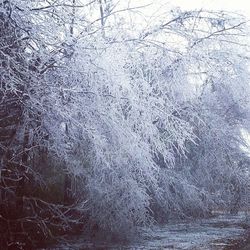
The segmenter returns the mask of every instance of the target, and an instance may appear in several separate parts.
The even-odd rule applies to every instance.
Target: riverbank
[[[249,250],[250,248],[250,228],[248,228],[244,234],[240,237],[237,239],[233,240],[229,240],[229,242],[228,246],[227,246],[222,250]]]

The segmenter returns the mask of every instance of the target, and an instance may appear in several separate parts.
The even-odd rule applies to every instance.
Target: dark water
[[[250,225],[247,214],[241,213],[235,216],[222,214],[212,218],[192,221],[173,222],[163,226],[155,226],[142,232],[138,240],[130,243],[112,243],[100,241],[93,242],[84,238],[83,236],[79,236],[66,241],[52,248],[47,248],[50,249],[66,250],[85,249],[93,250],[96,249],[100,250],[111,249],[150,249],[154,250],[167,249],[178,249],[182,250],[186,249],[191,250],[219,250],[230,244],[230,240],[236,239],[244,233],[246,226]]]

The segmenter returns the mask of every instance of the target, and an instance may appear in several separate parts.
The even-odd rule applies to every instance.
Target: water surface
[[[115,243],[100,241],[95,241],[87,239],[82,236],[75,237],[60,244],[53,248],[47,248],[50,249],[66,250],[85,249],[92,250],[96,249],[99,250],[112,249],[110,250],[119,249],[143,249],[156,250],[160,249],[193,250],[220,250],[231,244],[231,240],[236,239],[243,235],[249,222],[246,215],[243,212],[238,215],[228,215],[222,214],[212,218],[206,219],[188,221],[174,222],[161,226],[155,226],[142,232],[140,236],[136,241],[128,243]]]

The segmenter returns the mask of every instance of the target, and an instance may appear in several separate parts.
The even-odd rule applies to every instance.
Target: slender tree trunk
[[[76,4],[76,0],[72,0],[72,6],[73,4],[72,11],[72,15],[70,27],[70,36],[73,37],[74,33],[75,18],[76,10],[75,6]]]
[[[103,39],[105,36],[105,29],[104,31],[105,21],[104,11],[103,4],[104,4],[102,0],[99,0],[99,6],[100,14],[100,18],[102,33]]]

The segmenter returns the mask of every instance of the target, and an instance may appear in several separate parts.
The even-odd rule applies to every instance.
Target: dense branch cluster
[[[112,1],[89,1],[74,0],[44,1],[0,0],[0,200],[0,228],[2,244],[14,244],[22,249],[27,243],[21,243],[25,237],[33,247],[45,238],[55,238],[69,231],[81,229],[96,231],[103,228],[108,232],[125,237],[133,235],[137,229],[155,223],[165,222],[171,218],[178,218],[207,216],[217,209],[223,209],[235,212],[249,206],[247,199],[249,192],[249,153],[243,150],[245,140],[243,133],[249,131],[250,109],[249,66],[248,61],[247,28],[244,19],[239,15],[220,12],[202,11],[182,12],[178,9],[170,12],[155,23],[148,23],[145,29],[138,32],[131,29],[124,17],[125,10],[131,12],[139,7],[119,8],[119,4]],[[56,192],[52,198],[45,193]]]

